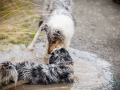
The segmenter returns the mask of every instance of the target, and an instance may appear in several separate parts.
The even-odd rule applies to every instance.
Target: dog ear
[[[64,48],[61,48],[60,51],[60,53],[63,57],[65,61],[73,62],[73,60],[70,55],[68,51]]]
[[[62,30],[58,29],[56,29],[53,34],[55,38],[56,37],[60,39],[60,40],[64,41],[65,38],[63,32],[62,34]]]
[[[41,31],[46,30],[44,31],[48,32],[49,28],[47,24],[42,24],[41,29]]]

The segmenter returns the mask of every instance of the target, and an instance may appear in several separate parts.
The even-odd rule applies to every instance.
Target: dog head
[[[59,47],[56,48],[51,52],[49,60],[49,64],[73,64],[73,60],[69,54],[68,51],[63,48]]]
[[[43,24],[42,26],[42,30],[45,30],[47,34],[48,46],[48,54],[50,54],[53,50],[54,49],[59,46],[62,46],[63,44],[63,42],[65,38],[62,32],[62,29],[58,28],[57,29],[49,27],[47,24]]]

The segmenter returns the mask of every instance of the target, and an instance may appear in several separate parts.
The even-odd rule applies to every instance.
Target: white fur
[[[47,26],[50,26],[52,28],[60,28],[61,29],[63,34],[64,34],[65,38],[64,43],[64,48],[67,49],[68,49],[71,39],[74,33],[74,23],[72,19],[70,17],[63,14],[58,13],[60,14],[56,13],[58,12],[62,12],[61,13],[65,11],[63,10],[59,10],[55,12],[54,13],[51,17],[47,24],[49,25]]]
[[[43,16],[44,24],[46,23],[50,28],[51,32],[54,32],[55,29],[60,29],[64,37],[63,44],[58,46],[62,46],[67,50],[70,44],[71,39],[74,33],[74,29],[75,23],[74,18],[72,16],[71,4],[72,0],[45,0],[44,5],[44,10],[48,11],[48,16]],[[32,42],[31,43],[28,47],[29,50],[33,49],[33,45],[34,45],[38,37],[41,30],[41,27],[36,34]],[[45,58],[49,57],[48,56],[48,51],[49,43],[47,39],[46,44],[46,49]],[[39,26],[42,27],[42,26],[43,25]]]
[[[37,37],[38,38],[41,31],[41,27],[40,26],[36,34],[35,35],[33,40],[27,48],[30,50],[33,50],[33,47],[36,41],[37,41]]]

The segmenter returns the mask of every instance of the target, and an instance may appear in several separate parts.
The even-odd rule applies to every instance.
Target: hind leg
[[[0,64],[0,90],[3,89],[1,90],[6,90],[14,87],[18,85],[20,85],[25,83],[27,82],[23,81],[19,83],[19,81],[17,84],[17,77],[15,77],[18,76],[17,72],[13,70],[15,70],[15,65],[14,65],[10,62],[4,62]],[[16,83],[11,83],[11,81],[14,81]],[[14,73],[15,72],[17,73]],[[7,85],[7,86],[6,87],[6,85]],[[14,76],[14,75],[15,75],[15,76]]]
[[[44,62],[47,63],[48,63],[48,56],[49,58],[48,49],[48,43],[49,43],[47,39],[46,41],[46,50],[44,56]]]
[[[1,83],[4,82],[6,82],[7,85],[10,81],[11,80],[15,82],[16,83],[18,79],[18,75],[17,71],[15,67],[16,66],[11,63],[12,62],[7,61],[0,64],[0,75]]]
[[[4,62],[0,64],[0,80],[1,78],[0,83],[4,83],[4,81],[6,85],[7,84],[9,83],[10,75],[11,77],[9,70],[12,69],[13,64],[9,62]]]

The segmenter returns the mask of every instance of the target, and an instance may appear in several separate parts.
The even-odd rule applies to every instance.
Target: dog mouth
[[[52,52],[48,51],[48,55],[49,54]]]
[[[57,47],[62,45],[62,40],[58,39],[53,41],[51,40],[49,40],[48,53],[49,55],[56,47],[57,49]]]

